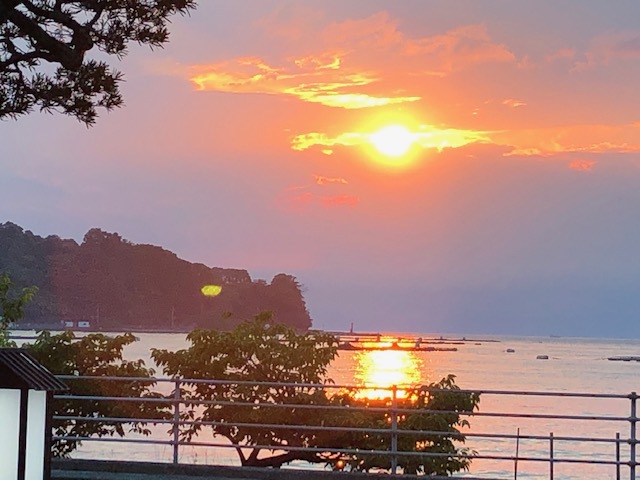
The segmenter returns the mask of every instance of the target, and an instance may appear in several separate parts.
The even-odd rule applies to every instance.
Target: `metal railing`
[[[73,380],[98,380],[102,382],[139,382],[159,384],[165,392],[154,398],[75,395],[56,395],[56,399],[70,401],[144,403],[166,406],[164,418],[56,415],[53,420],[68,422],[99,422],[117,425],[141,423],[169,426],[168,430],[156,430],[149,437],[131,436],[120,437],[58,436],[53,440],[157,445],[170,448],[172,463],[185,463],[181,455],[187,447],[237,450],[237,446],[223,441],[214,435],[210,440],[184,437],[185,430],[192,426],[276,429],[293,429],[317,434],[321,432],[356,432],[371,435],[388,435],[388,449],[336,448],[328,446],[253,444],[244,448],[289,452],[327,453],[346,456],[381,455],[387,457],[391,467],[385,473],[402,474],[398,460],[412,457],[427,458],[465,459],[472,460],[472,478],[494,478],[495,472],[517,479],[519,474],[529,479],[522,465],[546,465],[546,474],[537,469],[537,474],[549,479],[566,478],[556,470],[564,464],[575,470],[578,466],[595,466],[606,469],[608,478],[636,478],[637,412],[638,394],[609,394],[488,390],[453,390],[457,393],[481,395],[480,409],[472,412],[421,409],[422,414],[456,414],[469,419],[470,427],[460,430],[471,449],[458,449],[454,452],[407,451],[399,449],[399,439],[409,436],[452,436],[452,432],[406,429],[398,419],[418,411],[414,408],[403,408],[398,402],[399,386],[388,387],[390,402],[381,407],[348,407],[333,405],[303,404],[281,402],[197,400],[192,394],[194,386],[206,385],[212,388],[233,385],[259,388],[326,389],[363,392],[366,388],[349,385],[301,384],[215,380],[120,377],[92,377],[58,376],[73,388]],[[365,428],[347,425],[288,424],[263,422],[224,422],[197,420],[184,415],[189,409],[202,408],[213,405],[220,407],[238,407],[268,409],[309,410],[312,419],[314,410],[383,413],[389,421],[385,428]],[[622,413],[558,413],[559,406],[587,402],[605,402],[604,408],[609,409],[615,401],[615,410]],[[520,424],[530,424],[529,428],[537,432],[549,425],[555,432],[521,434]],[[478,462],[489,462],[492,466],[478,475],[473,467]],[[589,430],[588,424],[598,424],[595,430],[605,435],[586,435],[579,430]],[[553,405],[536,405],[532,399],[552,400]],[[521,453],[528,442],[534,453]],[[504,399],[518,398],[515,408]],[[477,431],[477,422],[492,431]],[[489,411],[482,408],[488,400]],[[597,478],[581,475],[574,478]],[[522,405],[530,400],[534,405]],[[374,390],[386,390],[377,386]],[[567,430],[569,434],[558,433]]]

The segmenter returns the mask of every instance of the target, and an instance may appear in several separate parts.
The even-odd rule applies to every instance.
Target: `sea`
[[[630,422],[596,419],[602,417],[629,417],[630,399],[559,396],[508,395],[504,392],[538,392],[627,395],[640,390],[640,361],[609,361],[614,356],[640,356],[640,339],[621,339],[493,336],[389,333],[383,337],[401,342],[430,339],[448,343],[434,346],[454,347],[457,351],[413,351],[409,352],[341,351],[331,365],[328,376],[340,385],[363,385],[387,387],[396,384],[429,384],[451,374],[455,375],[456,385],[463,389],[489,391],[481,395],[479,411],[482,415],[469,418],[470,426],[462,429],[463,433],[498,434],[509,438],[468,437],[465,446],[484,456],[508,456],[518,460],[474,459],[470,471],[455,475],[461,477],[541,479],[549,478],[550,462],[524,460],[532,457],[549,458],[551,445],[549,437],[608,438],[609,443],[578,442],[553,440],[553,454],[556,459],[568,458],[616,460],[616,445],[610,441],[618,434],[624,439],[630,436]],[[78,458],[135,459],[150,461],[171,461],[172,449],[167,445],[124,445],[115,443],[87,442],[73,456]],[[185,334],[139,333],[137,342],[127,347],[124,354],[127,359],[143,359],[151,366],[150,348],[181,349],[189,346]],[[615,466],[568,463],[560,461],[553,465],[554,479],[616,478]],[[180,454],[180,462],[191,463],[238,465],[235,455],[231,449],[183,447]],[[511,414],[536,414],[587,417],[573,420],[519,417]],[[153,433],[167,440],[166,426]],[[621,452],[628,457],[628,446],[622,445]],[[629,478],[629,472],[622,469],[622,478]],[[545,437],[531,440],[529,436]],[[495,415],[507,413],[507,418]],[[158,370],[156,376],[164,376]]]

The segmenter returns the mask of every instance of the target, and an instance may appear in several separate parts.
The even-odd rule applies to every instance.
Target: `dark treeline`
[[[182,260],[173,253],[157,246],[131,243],[117,234],[91,228],[81,243],[55,236],[40,237],[12,223],[0,224],[0,272],[8,273],[16,287],[37,286],[40,291],[26,309],[24,324],[59,326],[62,321],[89,321],[93,329],[167,329],[186,330],[198,327],[229,329],[263,311],[273,311],[273,322],[286,324],[298,330],[307,330],[312,324],[302,294],[301,287],[294,276],[277,274],[270,283],[260,280],[253,281],[246,270],[215,268]],[[217,296],[203,296],[202,286],[217,285],[223,287]]]

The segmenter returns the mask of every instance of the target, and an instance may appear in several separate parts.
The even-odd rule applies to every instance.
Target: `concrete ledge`
[[[114,480],[118,479],[137,480],[150,480],[154,479],[173,480],[192,480],[197,478],[212,480],[299,480],[303,475],[306,480],[337,480],[341,479],[350,480],[380,480],[380,474],[354,473],[306,470],[262,468],[219,466],[158,463],[91,460],[52,459],[52,480]],[[402,475],[403,480],[418,479],[413,475]],[[428,477],[432,478],[447,478],[445,477]]]

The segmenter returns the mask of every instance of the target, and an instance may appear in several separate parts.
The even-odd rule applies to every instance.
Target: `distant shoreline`
[[[489,338],[469,338],[465,336],[459,337],[431,336],[426,337],[413,333],[401,333],[365,332],[337,331],[314,329],[310,329],[309,333],[318,332],[336,336],[340,342],[351,342],[376,341],[380,338],[396,338],[411,341],[420,338],[422,343],[428,344],[451,343],[463,344],[466,343],[499,343],[501,340]],[[18,327],[12,327],[8,329],[10,338],[18,340],[26,340],[35,338],[35,335],[21,335],[16,332],[46,331],[61,332],[66,331],[70,331],[74,333],[84,333],[89,334],[93,333],[114,334],[130,333],[134,334],[181,334],[186,335],[195,329],[150,329],[142,328],[128,329],[124,328],[120,329],[102,329],[98,330],[90,328],[51,328],[51,326],[40,325],[26,327],[22,326]]]

